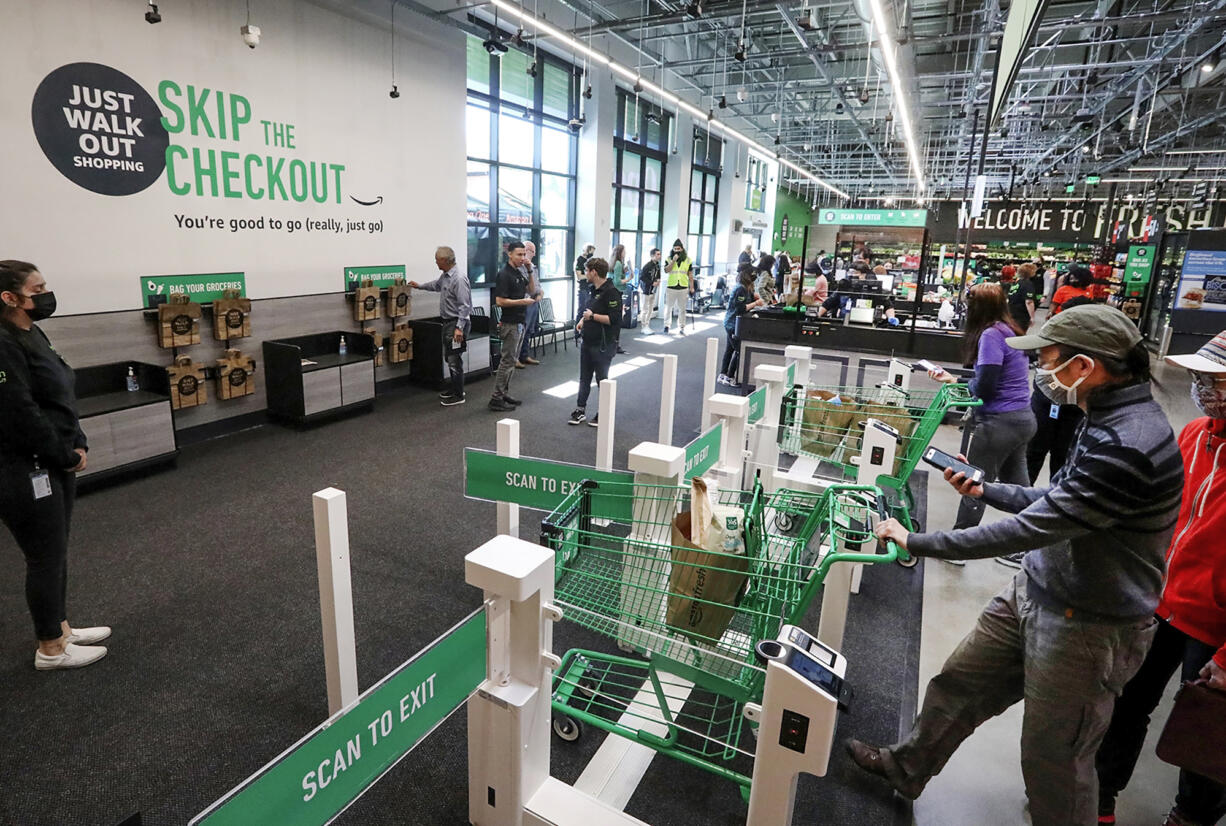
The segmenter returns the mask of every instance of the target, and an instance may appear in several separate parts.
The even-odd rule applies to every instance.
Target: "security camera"
[[[482,45],[491,56],[500,57],[508,51],[508,47],[492,37],[483,41]]]
[[[147,23],[152,24],[160,23],[162,19],[156,4],[150,2],[148,5],[148,9],[145,14],[144,17]]]
[[[576,133],[580,132],[584,124],[583,120],[579,118],[571,118],[568,123],[568,127],[571,132]]]
[[[245,24],[240,29],[240,33],[243,41],[249,48],[254,49],[259,45],[261,37],[261,31],[259,27],[251,24]]]
[[[721,95],[719,99],[718,105],[720,109],[726,109],[728,105],[726,95]]]
[[[400,97],[400,94],[397,87],[394,83],[391,90],[389,93],[389,98],[396,99]]]

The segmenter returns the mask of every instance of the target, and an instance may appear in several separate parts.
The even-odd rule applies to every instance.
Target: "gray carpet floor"
[[[479,594],[463,583],[463,556],[494,533],[494,505],[462,497],[463,447],[493,448],[497,415],[485,409],[491,379],[471,383],[468,405],[441,409],[433,392],[410,386],[381,391],[373,412],[300,431],[277,426],[258,427],[185,448],[176,468],[132,478],[86,494],[77,503],[70,556],[69,619],[76,624],[108,623],[116,629],[105,661],[81,671],[42,673],[31,668],[34,644],[23,594],[24,565],[7,532],[0,533],[0,557],[8,574],[0,580],[0,669],[0,823],[27,826],[110,826],[139,811],[146,826],[184,823],[327,716],[310,496],[331,485],[348,494],[359,682],[367,688],[480,604]],[[867,572],[864,592],[854,603],[847,646],[857,705],[840,721],[840,734],[890,741],[913,711],[923,571],[886,566]],[[466,723],[461,710],[337,821],[346,824],[461,824],[466,822]],[[595,456],[595,429],[564,424],[574,399],[556,399],[540,391],[578,376],[575,347],[516,374],[511,392],[522,399],[522,454],[590,464]],[[745,809],[735,785],[659,757],[628,810],[655,825],[743,823]],[[890,824],[906,812],[883,788],[850,776],[846,762],[836,755],[829,778],[802,780],[798,823]],[[614,465],[624,467],[627,450],[656,433],[660,368],[658,362],[621,378]],[[681,355],[675,442],[686,442],[698,431],[704,336],[653,346],[626,335],[631,356],[664,350]],[[554,743],[555,775],[573,781],[600,740],[591,733],[575,744]],[[556,650],[610,644],[564,622],[556,632]],[[520,535],[535,539],[542,514],[524,510]]]

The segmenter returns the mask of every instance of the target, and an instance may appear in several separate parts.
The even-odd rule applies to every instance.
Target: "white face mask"
[[[1191,386],[1191,397],[1194,404],[1204,415],[1217,419],[1226,419],[1226,389],[1204,384],[1194,381]]]
[[[1038,388],[1042,394],[1055,404],[1066,405],[1076,405],[1078,397],[1077,389],[1089,375],[1088,373],[1074,381],[1071,386],[1063,384],[1056,375],[1071,363],[1078,358],[1085,358],[1090,361],[1092,370],[1095,363],[1092,358],[1083,354],[1077,354],[1052,369],[1037,368],[1036,372]]]

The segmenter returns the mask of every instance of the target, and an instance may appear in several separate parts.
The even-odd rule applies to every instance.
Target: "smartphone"
[[[921,360],[916,362],[914,366],[920,368],[926,372],[930,372],[934,371],[938,372],[942,372],[943,368],[927,360]]]
[[[964,473],[968,479],[977,484],[983,482],[983,470],[960,460],[953,456],[937,448],[930,447],[923,453],[923,460],[930,465],[943,471],[947,468],[951,469],[956,473]]]

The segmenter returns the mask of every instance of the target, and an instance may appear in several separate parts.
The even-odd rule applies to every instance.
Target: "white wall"
[[[391,100],[391,38],[386,21],[343,13],[301,0],[260,0],[250,21],[263,28],[263,43],[253,51],[241,42],[238,29],[247,19],[241,0],[162,4],[163,22],[151,26],[142,19],[144,4],[121,0],[84,0],[70,4],[6,2],[3,25],[8,42],[38,44],[7,63],[0,85],[0,105],[6,137],[0,164],[5,196],[0,202],[0,256],[32,260],[41,267],[66,314],[138,308],[141,275],[245,271],[249,296],[259,298],[340,291],[344,265],[407,264],[411,277],[431,274],[434,246],[447,243],[465,258],[464,43],[460,32],[407,13],[398,16],[396,59],[401,98]],[[101,195],[73,183],[52,166],[36,139],[30,115],[36,88],[53,69],[76,62],[102,63],[131,77],[156,100],[161,81],[238,93],[250,103],[251,116],[238,141],[179,133],[169,137],[190,154],[193,148],[343,164],[340,204],[332,191],[326,203],[173,194],[166,171],[145,190],[129,195]],[[233,234],[225,224],[232,218],[266,219],[382,222],[382,231],[341,233],[241,230]],[[296,148],[266,146],[260,119],[294,124]],[[224,229],[191,230],[178,227],[175,216],[221,219]],[[382,200],[377,206],[360,206],[351,199]],[[181,179],[189,165],[175,161]]]

